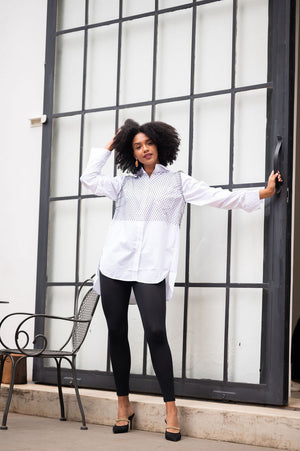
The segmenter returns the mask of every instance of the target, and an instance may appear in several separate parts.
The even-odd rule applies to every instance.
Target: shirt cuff
[[[248,191],[247,194],[247,206],[246,210],[247,212],[251,212],[257,210],[261,208],[261,204],[262,202],[259,196],[259,190],[254,190],[256,191]]]
[[[112,152],[105,148],[99,148],[93,147],[91,150],[90,156],[90,160],[95,159],[99,160],[99,157],[101,157],[101,161],[105,161],[106,162],[112,154]]]

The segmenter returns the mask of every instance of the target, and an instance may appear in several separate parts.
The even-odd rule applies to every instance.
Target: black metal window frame
[[[144,106],[151,106],[151,119],[155,120],[155,106],[161,104],[183,101],[189,101],[189,134],[188,173],[192,175],[192,161],[194,122],[194,100],[201,98],[229,94],[231,98],[230,123],[230,139],[229,184],[217,186],[228,189],[264,187],[266,182],[237,184],[233,183],[233,162],[235,103],[236,93],[266,89],[268,94],[268,118],[266,169],[266,177],[272,167],[271,156],[276,134],[280,133],[286,145],[290,144],[292,138],[291,127],[291,107],[292,101],[291,80],[293,69],[292,46],[294,0],[282,3],[278,0],[269,0],[269,50],[268,79],[266,83],[237,87],[235,81],[237,14],[238,0],[233,0],[231,82],[231,88],[201,93],[196,93],[194,87],[196,20],[197,8],[209,3],[216,3],[222,0],[192,1],[182,5],[159,10],[159,1],[155,0],[155,10],[123,18],[122,7],[123,0],[119,0],[119,17],[105,22],[88,24],[88,0],[85,0],[85,24],[79,27],[56,31],[57,2],[48,0],[44,112],[49,118],[43,129],[41,189],[37,283],[36,298],[36,311],[42,314],[45,310],[46,291],[48,286],[73,286],[75,297],[79,284],[79,233],[81,209],[81,201],[95,196],[81,194],[81,186],[78,180],[78,195],[54,197],[50,197],[50,182],[52,131],[52,119],[76,115],[81,116],[79,180],[82,169],[84,122],[86,114],[107,111],[115,111],[115,129],[119,127],[119,110]],[[268,299],[271,295],[278,299],[282,294],[286,300],[288,296],[289,263],[288,259],[289,239],[288,231],[282,248],[279,252],[272,250],[275,239],[282,241],[280,231],[274,230],[272,216],[272,205],[268,204],[266,211],[265,232],[268,237],[265,244],[265,263],[263,283],[231,283],[230,278],[232,213],[228,210],[226,281],[222,283],[191,283],[189,279],[191,207],[187,207],[185,281],[175,285],[184,288],[183,344],[182,355],[182,371],[181,378],[175,378],[176,395],[184,396],[243,401],[264,402],[278,404],[286,402],[287,384],[286,372],[280,361],[277,370],[267,355],[271,346],[271,326],[274,316]],[[186,347],[189,287],[223,287],[226,291],[223,381],[187,379],[186,374]],[[259,288],[263,290],[263,321],[261,368],[261,384],[232,383],[228,381],[228,336],[230,288]],[[158,16],[168,13],[192,8],[192,18],[190,66],[190,93],[184,96],[159,99],[155,98],[156,86],[157,42]],[[120,74],[122,51],[122,23],[146,17],[154,17],[152,99],[148,101],[120,104]],[[88,30],[104,27],[118,23],[118,48],[116,101],[113,106],[85,109],[85,100],[87,65]],[[74,282],[47,282],[47,254],[49,211],[49,204],[65,200],[78,200],[77,217],[76,268]],[[55,46],[57,36],[84,31],[82,103],[81,110],[58,113],[53,113],[54,73],[55,63]],[[114,384],[110,366],[110,359],[107,353],[107,372],[79,371],[82,385],[97,388],[113,389]],[[130,376],[133,390],[138,392],[159,393],[157,380],[146,373],[147,355],[147,346],[144,342],[143,374]],[[275,288],[268,283],[275,278],[266,262],[271,258],[281,258],[285,251],[284,292],[274,293]],[[49,382],[53,381],[54,373],[51,368],[44,368],[36,362],[34,366],[34,380]],[[274,202],[281,206],[281,214],[287,231],[290,226],[290,204],[283,205],[283,195]],[[274,377],[274,370],[283,387],[280,397],[276,398],[271,381]],[[280,344],[284,349],[283,354],[278,353],[287,365],[286,329],[280,337]],[[291,157],[285,156],[282,162],[286,176],[290,173]],[[288,314],[287,300],[282,308],[285,330]],[[36,332],[40,333],[45,324],[36,323]],[[276,267],[278,281],[284,280]],[[291,190],[289,178],[286,187]],[[288,97],[282,95],[288,89]],[[283,323],[282,319],[277,318],[278,322]],[[64,374],[68,379],[68,371]]]

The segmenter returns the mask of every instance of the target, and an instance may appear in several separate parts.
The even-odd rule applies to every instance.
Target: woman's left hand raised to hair
[[[109,149],[107,150],[111,151],[115,148],[113,146],[114,142],[114,138],[113,138],[105,145],[105,149]]]
[[[275,194],[276,190],[276,180],[277,178],[279,182],[283,182],[280,172],[274,173],[274,171],[272,171],[269,177],[267,186],[266,188],[259,191],[260,200],[261,199],[265,199],[271,197]]]

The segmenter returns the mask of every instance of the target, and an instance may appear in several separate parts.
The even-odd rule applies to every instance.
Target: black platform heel
[[[125,421],[128,423],[125,425],[120,425],[120,426],[115,424],[113,427],[113,433],[125,433],[129,431],[129,427],[130,425],[130,430],[132,430],[132,426],[133,420],[135,414],[133,413],[132,415],[127,418],[129,419],[124,418],[120,418],[116,420],[116,422],[121,421]]]
[[[165,435],[165,439],[167,440],[176,442],[181,440],[181,435],[180,428],[178,427],[172,426],[168,426],[168,425],[166,426]],[[179,432],[171,432],[166,430],[168,429],[172,429],[177,431]],[[166,425],[167,423],[165,419],[165,421]]]

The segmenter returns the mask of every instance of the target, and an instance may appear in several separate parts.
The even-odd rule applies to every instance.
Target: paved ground
[[[4,431],[0,430],[0,451],[48,451],[53,450],[57,451],[98,450],[112,451],[119,450],[126,451],[132,450],[145,451],[160,450],[211,451],[270,451],[272,448],[266,448],[193,438],[187,437],[183,437],[181,441],[176,443],[169,442],[165,440],[162,434],[134,430],[125,434],[113,435],[110,427],[89,424],[87,432],[80,430],[80,423],[70,422],[61,422],[55,419],[43,418],[32,416],[28,416],[10,413],[8,417],[8,430]]]

